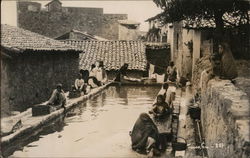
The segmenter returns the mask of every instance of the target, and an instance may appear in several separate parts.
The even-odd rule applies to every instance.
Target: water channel
[[[42,130],[39,135],[30,140],[30,138],[26,144],[20,146],[8,155],[11,157],[145,157],[145,155],[140,155],[131,150],[131,143],[129,133],[140,113],[146,112],[150,109],[155,98],[160,88],[151,86],[147,87],[135,86],[116,87],[112,86],[102,92],[97,96],[78,106],[70,111],[65,118],[62,118]]]

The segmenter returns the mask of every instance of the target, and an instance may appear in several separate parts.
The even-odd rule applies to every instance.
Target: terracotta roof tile
[[[80,68],[88,70],[92,66],[90,65],[95,63],[95,62],[100,60],[103,61],[105,66],[106,70],[112,70],[112,69],[116,70],[120,68],[124,63],[128,63],[129,65],[129,69],[132,70],[140,70],[145,71],[147,62],[146,59],[145,45],[141,42],[137,41],[64,41],[65,43],[73,45],[73,46],[77,46],[82,49],[85,53],[80,55]]]
[[[1,46],[8,49],[15,50],[22,52],[26,50],[41,51],[70,51],[68,50],[75,51],[79,51],[77,48],[71,45],[63,44],[65,43],[49,38],[44,36],[24,29],[12,26],[6,25],[1,25]]]

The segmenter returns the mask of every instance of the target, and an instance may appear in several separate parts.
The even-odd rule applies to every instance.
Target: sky
[[[1,1],[1,24],[8,24],[13,26],[17,26],[17,17],[16,6],[16,2],[14,1]]]
[[[156,15],[161,12],[160,8],[157,8],[155,4],[154,4],[152,0],[136,0],[124,1],[120,0],[116,1],[107,1],[103,0],[95,1],[77,0],[79,1],[67,0],[59,0],[61,1],[63,6],[68,7],[87,7],[102,8],[104,9],[104,13],[123,14],[128,14],[128,19],[140,22],[141,23],[140,28],[143,32],[148,30],[148,24],[144,21],[147,19]],[[2,22],[0,23],[8,23],[12,22],[14,18],[15,19],[16,14],[13,14],[13,5],[14,7],[13,1],[7,0],[3,0],[3,2],[1,5],[1,14]],[[36,1],[33,2],[38,2],[42,4],[42,7],[50,1],[40,0]],[[12,18],[5,18],[10,15],[8,14],[12,14]]]

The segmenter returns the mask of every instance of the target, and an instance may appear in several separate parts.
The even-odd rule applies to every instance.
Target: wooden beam
[[[2,55],[7,58],[11,59],[13,58],[9,55],[1,51],[1,57]]]

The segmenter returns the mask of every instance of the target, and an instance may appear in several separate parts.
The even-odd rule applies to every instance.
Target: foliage
[[[233,12],[241,16],[248,16],[247,11],[248,13],[249,7],[249,3],[248,1],[240,0],[154,0],[154,1],[157,6],[162,8],[164,12],[162,14],[163,17],[166,22],[170,22],[179,21],[185,19],[191,19],[196,20],[197,18],[200,19],[209,19],[214,18],[217,27],[223,27],[223,21],[222,17],[224,13],[229,12]]]

